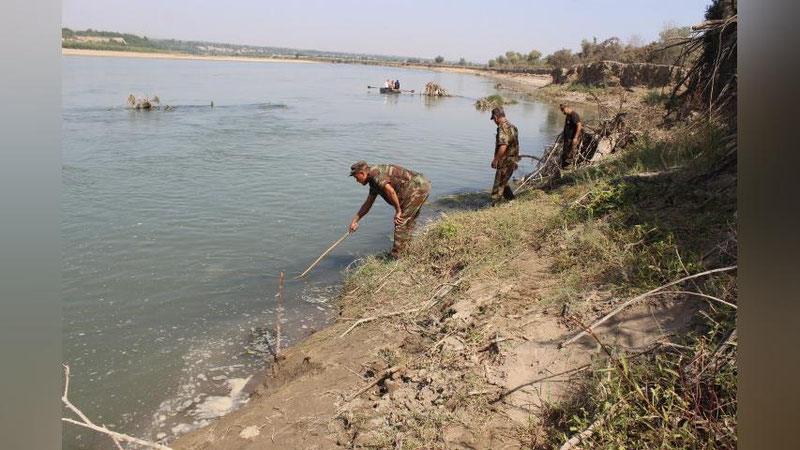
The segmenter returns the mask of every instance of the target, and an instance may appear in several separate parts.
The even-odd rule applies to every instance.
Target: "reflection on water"
[[[348,177],[350,164],[363,158],[371,163],[396,163],[423,173],[432,181],[431,205],[423,209],[422,223],[432,220],[440,210],[481,208],[493,180],[494,124],[472,106],[474,99],[494,92],[492,81],[475,76],[381,67],[316,64],[262,64],[227,62],[65,57],[63,63],[62,235],[63,239],[63,356],[72,369],[72,400],[93,418],[116,429],[148,438],[175,435],[236,406],[264,366],[263,341],[255,342],[253,336],[269,339],[274,316],[278,273],[298,274],[347,229],[348,222],[368,193]],[[287,281],[284,291],[284,339],[291,345],[325,324],[334,314],[332,302],[342,269],[366,254],[389,250],[392,209],[380,202],[360,224],[360,229],[319,264],[304,282]],[[525,102],[505,108],[510,120],[520,129],[521,152],[536,154],[560,131],[559,113],[551,104]],[[404,87],[418,91],[430,80],[463,97],[428,99],[416,94],[384,95],[363,88],[388,78],[401,79]],[[128,111],[123,104],[128,95],[159,95],[162,102],[176,107],[170,111]],[[81,430],[65,427],[64,448],[94,448],[98,438]]]

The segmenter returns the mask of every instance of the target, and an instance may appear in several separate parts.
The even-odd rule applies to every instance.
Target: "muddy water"
[[[63,358],[72,368],[71,399],[91,417],[115,429],[151,439],[182,433],[238,406],[263,368],[274,317],[278,273],[297,274],[343,232],[368,191],[347,177],[349,165],[361,158],[374,163],[393,162],[423,173],[432,181],[432,205],[422,214],[423,223],[450,206],[444,195],[490,188],[494,174],[490,168],[495,126],[472,106],[474,99],[494,92],[492,80],[474,76],[365,66],[63,57],[63,172],[62,205],[63,267]],[[324,325],[333,313],[332,301],[344,267],[363,254],[389,250],[392,208],[378,201],[357,232],[333,252],[302,282],[286,282],[284,329],[289,345]],[[523,101],[506,109],[510,119],[520,129],[522,153],[537,154],[558,132],[564,117],[550,104]],[[388,78],[400,78],[403,88],[419,91],[431,80],[462,96],[431,101],[416,95],[387,96],[366,88]],[[129,93],[157,95],[174,110],[129,112],[123,105]],[[79,430],[65,427],[64,448],[90,448],[107,443]]]

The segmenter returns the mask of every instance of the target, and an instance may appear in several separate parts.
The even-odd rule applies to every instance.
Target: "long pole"
[[[340,238],[324,252],[300,275],[294,278],[296,280],[301,278],[304,276],[319,262],[331,251],[337,246],[346,238],[352,233],[349,230]]]
[[[277,296],[276,323],[275,327],[276,331],[275,360],[277,360],[278,355],[280,351],[281,343],[281,327],[282,305],[282,296],[284,273],[281,269],[279,276],[279,284]]]

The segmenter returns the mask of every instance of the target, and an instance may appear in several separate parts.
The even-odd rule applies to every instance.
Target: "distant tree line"
[[[644,45],[641,38],[637,36],[632,37],[627,43],[623,43],[618,37],[611,37],[599,42],[596,37],[591,40],[585,39],[581,40],[581,49],[577,54],[566,48],[558,50],[544,57],[538,50],[534,49],[525,54],[514,51],[508,51],[504,54],[488,61],[488,66],[501,68],[512,67],[567,67],[577,64],[605,61],[614,61],[626,63],[643,62],[661,64],[674,64],[683,50],[683,46],[690,35],[691,31],[690,27],[681,27],[666,25],[659,34],[659,40]]]

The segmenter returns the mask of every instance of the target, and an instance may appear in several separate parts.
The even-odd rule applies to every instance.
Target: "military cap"
[[[495,107],[491,112],[490,120],[492,120],[496,117],[499,117],[506,116],[502,107]]]
[[[363,169],[368,167],[368,165],[366,161],[360,160],[351,166],[350,176],[354,176],[355,174]]]

